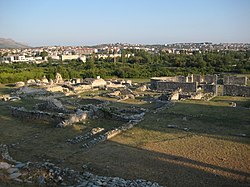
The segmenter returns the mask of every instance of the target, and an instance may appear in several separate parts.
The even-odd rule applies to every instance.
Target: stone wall
[[[202,86],[202,87],[205,93],[214,93],[216,96],[218,92],[218,85],[209,84],[205,84],[203,85]]]
[[[43,103],[39,103],[34,106],[35,109],[41,111],[57,112],[60,113],[69,113],[69,111],[64,108],[61,102],[62,101],[60,101],[56,99],[49,99],[47,100]]]
[[[47,91],[52,92],[63,92],[63,87],[61,86],[48,86],[46,89]]]
[[[189,74],[186,78],[186,82],[194,82],[194,75],[192,73],[190,76]]]
[[[197,84],[196,82],[192,83],[187,83],[173,82],[159,81],[157,82],[156,83],[156,90],[161,91],[177,90],[177,89],[181,88],[183,92],[196,92],[197,90]]]
[[[91,85],[82,85],[84,84],[76,86],[73,87],[73,91],[77,92],[78,93],[83,92],[89,90],[93,89],[92,88]]]
[[[193,76],[193,82],[198,82],[199,83],[203,82],[203,77],[200,75],[196,75],[198,74],[194,75]]]
[[[217,84],[217,75],[205,75],[204,78],[204,82],[207,84]]]
[[[172,77],[152,77],[151,80],[151,87],[152,89],[156,89],[156,86],[157,82],[161,81],[170,82],[178,82],[183,83],[187,82],[187,80],[188,78],[184,76],[176,76]]]
[[[82,146],[82,148],[89,148],[99,143],[107,140],[110,139],[115,136],[121,133],[122,132],[132,128],[136,125],[141,121],[143,120],[144,114],[140,116],[141,118],[137,120],[131,120],[128,122],[117,128],[112,129],[108,131],[103,134],[102,134],[86,143],[85,142]]]
[[[160,81],[175,82],[179,82],[179,80],[177,76],[173,76],[175,77],[153,77],[152,76],[151,81]]]
[[[13,116],[19,118],[27,120],[36,120],[53,121],[59,122],[65,119],[63,118],[65,117],[58,115],[46,112],[33,110],[33,111],[28,110],[22,107],[21,108],[17,107],[11,107],[11,111]]]
[[[58,127],[62,127],[71,126],[76,123],[84,121],[88,118],[89,118],[89,112],[87,111],[83,111],[79,109],[78,109],[75,114],[70,114],[68,119],[65,120],[60,122],[60,123],[55,126]]]
[[[192,74],[187,76],[183,76],[165,77],[152,77],[151,80],[151,89],[157,89],[157,83],[160,82],[172,82],[176,84],[177,83],[193,83],[197,82],[199,85],[200,83],[207,84],[217,84],[217,79],[218,79],[217,75],[204,75],[206,76],[198,75],[194,75]],[[185,85],[184,87],[186,87]]]
[[[223,84],[226,85],[247,85],[247,78],[246,76],[242,77],[232,76],[224,76],[223,80]]]
[[[231,85],[230,85],[224,85],[223,90],[223,95],[228,96],[241,96],[250,97],[250,87],[248,86]]]
[[[177,82],[184,83],[187,81],[187,77],[183,76],[177,76]]]

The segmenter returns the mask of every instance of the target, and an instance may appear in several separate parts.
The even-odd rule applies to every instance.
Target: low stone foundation
[[[69,111],[65,109],[60,101],[56,99],[49,99],[47,100],[43,103],[39,103],[34,106],[35,109],[41,111],[45,111],[43,110],[48,111],[62,113],[69,113]]]
[[[22,107],[11,107],[11,112],[13,116],[19,118],[27,120],[37,120],[52,121],[59,122],[65,119],[63,115],[48,113],[50,112],[36,111],[38,110],[31,111],[26,109]]]
[[[126,123],[123,125],[117,128],[113,129],[112,129],[108,131],[103,134],[102,134],[86,143],[82,145],[82,148],[89,148],[99,143],[107,140],[121,133],[122,132],[132,128],[141,121],[144,119],[142,118],[141,119],[135,120],[131,120],[127,123]],[[143,117],[145,115],[141,116]]]

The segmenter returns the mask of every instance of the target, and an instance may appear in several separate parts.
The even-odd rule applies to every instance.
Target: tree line
[[[98,59],[93,55],[88,58],[86,64],[79,60],[69,60],[67,61],[53,60],[49,58],[47,63],[37,64],[16,63],[10,64],[0,64],[0,83],[11,83],[19,81],[25,81],[29,79],[41,79],[44,75],[49,79],[54,79],[56,72],[60,73],[64,79],[69,79],[81,77],[83,78],[100,76],[104,78],[109,78],[113,77],[122,78],[149,78],[155,76],[168,76],[194,74],[210,74],[226,72],[227,73],[250,73],[250,51],[228,51],[216,52],[194,53],[193,55],[185,54],[170,54],[165,52],[153,53],[142,50],[136,50],[123,50],[121,57],[114,58]],[[128,54],[135,54],[127,59],[126,55]]]

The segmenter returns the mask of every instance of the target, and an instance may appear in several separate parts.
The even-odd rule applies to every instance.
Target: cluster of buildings
[[[75,46],[58,46],[40,47],[36,48],[16,49],[0,49],[0,63],[13,63],[18,62],[37,63],[41,63],[46,62],[50,59],[55,60],[59,60],[63,61],[76,59],[77,60],[81,60],[82,62],[86,62],[87,58],[93,57],[93,56],[98,59],[105,59],[110,58],[114,59],[120,57],[122,57],[122,48],[118,47],[119,46],[107,45],[102,45],[98,46],[89,47]],[[125,57],[129,58],[129,57],[133,55],[134,54],[126,54]]]
[[[69,47],[57,46],[53,46],[51,47],[27,48],[28,49],[0,49],[0,53],[2,54],[0,60],[0,62],[5,63],[25,62],[30,63],[38,63],[47,62],[49,58],[50,59],[57,60],[63,60],[61,61],[67,60],[78,59],[84,61],[82,62],[86,62],[86,60],[87,56],[97,52],[96,49],[79,47]]]
[[[250,49],[250,44],[244,43],[226,43],[214,44],[210,42],[205,42],[201,43],[179,43],[169,44],[165,44],[162,50],[168,53],[179,54],[189,54],[191,55],[195,53],[199,53],[211,51],[218,51],[216,52],[223,51],[246,51]]]
[[[80,46],[54,46],[42,47],[19,49],[0,49],[0,62],[5,63],[23,62],[40,63],[48,61],[48,59],[61,60],[63,61],[66,60],[78,59],[86,63],[86,59],[93,56],[98,59],[103,59],[110,58],[114,59],[122,56],[122,50],[130,49],[143,50],[152,53],[159,53],[160,51],[164,51],[168,53],[179,54],[189,54],[200,53],[208,51],[225,51],[223,50],[243,51],[250,50],[250,44],[236,43],[229,44],[229,43],[218,44],[214,44],[207,42],[203,43],[180,43],[160,45],[152,45],[130,44],[123,44],[119,43],[113,44],[105,44],[88,47]],[[135,54],[126,54],[125,57],[128,58]],[[46,55],[42,54],[46,52]]]

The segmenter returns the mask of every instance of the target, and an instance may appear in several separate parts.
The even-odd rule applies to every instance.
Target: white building
[[[30,61],[30,58],[26,58],[25,56],[17,55],[14,55],[10,56],[5,56],[2,58],[2,62],[6,63],[19,62],[26,62]]]
[[[72,55],[61,55],[61,59],[62,61],[67,60],[79,59],[83,61],[84,62],[86,62],[86,56]]]

